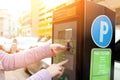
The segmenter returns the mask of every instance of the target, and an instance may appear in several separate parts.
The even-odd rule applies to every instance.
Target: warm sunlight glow
[[[64,3],[67,1],[65,0],[43,0],[44,5],[43,3],[43,5],[47,8],[45,9],[50,9],[54,8],[54,7]]]
[[[0,0],[0,9],[8,9],[13,16],[15,17],[19,17],[22,13],[24,11],[30,11],[31,7],[30,8],[31,4],[31,0]]]

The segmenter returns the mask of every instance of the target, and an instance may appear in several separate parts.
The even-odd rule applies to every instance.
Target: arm
[[[2,63],[2,65],[5,71],[6,70],[11,70],[19,68],[24,67],[35,62],[47,57],[53,56],[53,52],[51,51],[50,44],[44,44],[46,45],[34,48],[21,52],[14,54],[8,54],[4,52],[1,51],[0,54],[0,59]]]
[[[41,70],[37,72],[37,73],[28,78],[27,80],[51,80],[53,76],[54,77],[59,77],[64,73],[64,69],[63,65],[67,63],[68,61],[69,60],[64,60],[66,61],[63,61],[57,64],[53,64],[46,69]]]
[[[51,80],[52,79],[51,74],[45,69],[43,69],[39,71],[38,72],[27,79],[28,80]]]

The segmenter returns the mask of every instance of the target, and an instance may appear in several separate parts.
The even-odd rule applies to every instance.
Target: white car
[[[32,46],[35,46],[38,42],[37,43],[38,37],[16,37],[18,45],[18,48],[23,50],[28,49]]]

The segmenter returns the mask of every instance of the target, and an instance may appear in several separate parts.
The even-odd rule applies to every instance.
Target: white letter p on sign
[[[104,36],[104,35],[108,33],[108,25],[105,21],[101,21],[100,26],[100,42],[103,42]]]

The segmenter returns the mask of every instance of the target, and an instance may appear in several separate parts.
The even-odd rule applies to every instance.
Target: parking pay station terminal
[[[62,52],[54,57],[52,62],[54,63],[58,63],[66,59],[70,59],[68,63],[64,65],[65,67],[65,71],[63,75],[59,78],[55,78],[52,80],[113,80],[114,78],[114,61],[113,57],[114,55],[115,35],[115,13],[109,9],[103,6],[96,4],[92,2],[87,1],[85,2],[81,0],[82,1],[79,1],[59,9],[53,12],[53,43],[59,43],[67,46],[68,47],[67,51]]]

